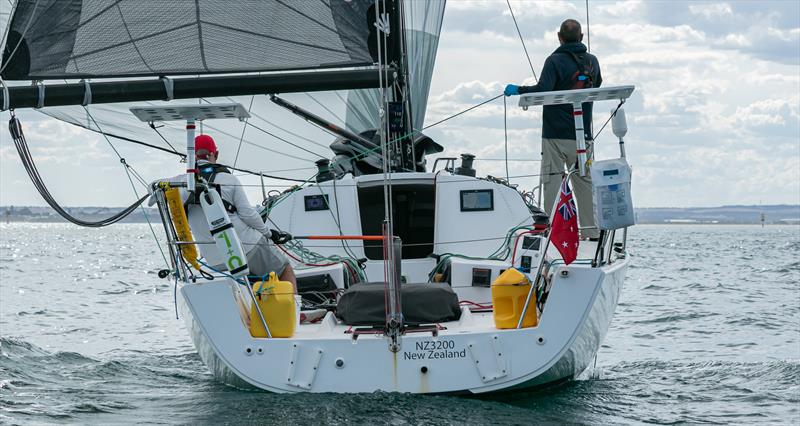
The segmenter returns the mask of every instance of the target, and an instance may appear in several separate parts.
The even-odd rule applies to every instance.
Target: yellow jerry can
[[[296,307],[292,282],[279,280],[274,272],[271,272],[268,281],[259,281],[253,285],[253,292],[269,329],[272,337],[292,337],[297,325]],[[266,331],[263,326],[254,302],[250,314],[250,334],[254,337],[267,337]]]
[[[491,284],[494,321],[497,329],[511,329],[516,328],[523,311],[526,299],[531,287],[530,279],[515,268],[508,268]],[[536,307],[536,295],[532,294],[522,326],[524,328],[536,326],[538,322]]]

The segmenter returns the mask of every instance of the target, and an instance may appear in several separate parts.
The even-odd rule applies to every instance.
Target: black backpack
[[[573,75],[571,79],[572,83],[570,90],[579,89],[584,89],[593,88],[593,80],[592,76],[593,66],[591,61],[586,54],[576,54],[572,52],[566,52],[570,55],[577,65],[578,69]]]
[[[219,173],[231,173],[227,167],[218,164],[208,163],[201,166],[197,166],[199,172],[195,175],[198,181],[201,176],[206,181],[208,185],[219,193],[226,211],[230,214],[236,213],[237,210],[234,204],[223,198],[219,183],[214,185],[214,180]],[[184,210],[188,213],[188,204],[199,204],[199,199],[197,198],[198,194],[190,194],[187,200],[184,204]]]

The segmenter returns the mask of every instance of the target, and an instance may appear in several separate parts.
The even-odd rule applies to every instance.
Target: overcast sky
[[[627,153],[634,172],[634,204],[639,207],[677,207],[752,204],[800,203],[800,1],[773,1],[685,2],[673,1],[589,2],[591,49],[601,64],[604,86],[633,84],[637,90],[626,106],[628,120]],[[432,85],[426,122],[430,123],[497,95],[507,83],[534,82],[505,1],[448,1]],[[20,112],[37,165],[57,199],[64,205],[127,205],[133,198],[126,176],[106,142],[97,136],[33,112]],[[478,175],[505,175],[503,162],[489,160],[503,157],[503,103],[501,99],[434,128],[428,133],[447,148],[446,156],[468,151],[487,160],[477,162]],[[511,2],[537,75],[546,57],[557,47],[556,29],[562,20],[572,17],[586,24],[584,1],[515,1]],[[516,98],[508,98],[508,129],[510,158],[525,160],[510,163],[511,176],[537,174],[540,148],[541,109],[523,111],[516,107]],[[22,168],[6,128],[8,114],[3,113],[0,134],[0,205],[44,205]],[[118,142],[117,148],[148,179],[175,174],[180,168],[173,158],[164,158]],[[597,140],[597,159],[618,156],[617,142],[609,128]],[[603,123],[616,103],[595,104],[595,129]],[[511,180],[531,188],[537,178],[516,178]],[[285,124],[291,129],[304,127],[302,121]],[[327,146],[331,138],[319,140]]]

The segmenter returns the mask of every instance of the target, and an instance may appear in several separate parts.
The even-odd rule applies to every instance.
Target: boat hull
[[[560,266],[555,269],[552,289],[538,327],[518,330],[499,330],[484,326],[485,319],[465,311],[459,323],[451,323],[435,337],[430,333],[407,333],[402,340],[402,349],[396,353],[389,352],[386,338],[380,335],[363,335],[355,339],[331,316],[327,317],[314,333],[304,334],[288,339],[259,339],[251,337],[244,326],[235,303],[236,285],[229,281],[217,281],[201,284],[186,284],[181,288],[179,302],[182,314],[200,356],[218,380],[235,387],[254,387],[273,392],[341,392],[348,393],[382,391],[420,393],[483,393],[540,386],[576,377],[590,365],[608,329],[619,298],[629,260],[620,258],[616,263],[598,268],[583,266]]]

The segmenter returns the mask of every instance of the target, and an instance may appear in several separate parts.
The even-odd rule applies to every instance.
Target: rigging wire
[[[337,119],[344,125],[346,125],[346,120],[343,119],[322,103],[311,94],[307,92],[305,94],[321,107],[330,114]]]
[[[333,92],[346,107],[347,112],[351,112],[356,119],[362,123],[373,123],[373,120],[371,120],[366,116],[364,112],[360,111],[352,105],[349,101],[349,93],[347,101],[338,91]],[[346,119],[344,124],[347,125]]]
[[[290,154],[270,148],[264,146],[250,141],[246,139],[243,139],[243,142],[247,144],[261,149],[270,152],[281,155],[298,160],[303,161],[307,161],[307,159]],[[205,123],[205,127],[219,133],[235,139],[236,136],[217,127]],[[254,126],[251,122],[249,126]]]
[[[511,5],[510,0],[506,0],[509,10],[519,37],[527,59],[536,82],[538,83],[538,78],[535,71],[531,60],[529,55],[522,35],[516,19]]]
[[[126,137],[113,134],[91,128],[83,125],[70,122],[72,124],[90,131],[131,143],[147,147],[178,156],[185,160],[187,154],[144,142]],[[232,166],[220,163],[222,165],[232,170],[256,176],[264,176],[272,179],[296,182],[305,182],[305,180],[273,175],[269,174],[265,174],[247,169]],[[158,127],[153,127],[153,130],[158,133],[163,137],[158,130]],[[289,169],[281,171],[291,171],[295,169]],[[297,158],[301,160],[305,161],[307,159]],[[302,168],[304,169],[311,169],[310,168]],[[299,167],[297,170],[301,170]],[[260,147],[266,149],[268,148]]]
[[[176,155],[185,160],[186,154],[173,150],[172,151],[165,148],[143,142],[128,138],[119,136],[112,134],[103,132],[99,132],[93,129],[83,126],[79,126],[95,132],[100,133],[128,142],[140,145],[145,146]],[[222,165],[230,169],[251,175],[268,177],[272,179],[299,182],[305,182],[305,180],[260,173],[246,169],[219,163]],[[289,171],[311,169],[311,167],[303,168],[280,170],[277,172],[284,171]],[[157,127],[150,127],[155,131],[164,139],[163,135],[159,132]]]
[[[321,158],[327,158],[327,157],[305,148],[301,146],[291,142],[254,124],[247,122],[246,124],[262,132],[279,140],[297,148],[310,154],[315,155]],[[302,159],[305,160],[307,159]]]
[[[251,115],[280,130],[293,136],[316,145],[324,149],[328,149],[329,147],[314,140],[310,138],[304,136],[280,126],[268,120],[254,111],[249,112]],[[235,101],[231,98],[227,98],[233,102]],[[311,128],[317,128],[316,126]]]
[[[586,17],[587,39],[587,49],[590,54],[591,52],[590,32],[589,11],[589,0],[585,0]]]
[[[243,124],[242,131],[237,148],[233,165],[235,166],[237,164],[242,144],[247,127],[249,117],[245,117]],[[254,94],[251,98],[250,103],[248,109],[248,115],[252,109],[253,103],[255,98]]]
[[[161,132],[159,132],[157,127],[156,127],[154,122],[149,122],[149,127],[154,130],[157,134],[174,152],[178,152],[176,148],[165,138]]]
[[[501,94],[470,107],[457,113],[426,126],[420,130],[425,130],[438,125],[475,109],[493,101],[501,97],[504,97],[504,94]],[[403,137],[409,137],[407,135]]]
[[[103,135],[106,141],[118,157],[120,162],[124,167],[127,176],[135,196],[140,197],[131,176],[132,171],[134,175],[147,189],[147,184],[141,176],[135,170],[131,165],[130,166],[111,142],[107,136]],[[147,212],[141,204],[139,207],[144,216],[155,242],[164,261],[168,268],[171,266],[158,239]],[[87,106],[83,106],[84,109],[87,115],[99,130],[101,130],[99,125],[89,110]]]
[[[263,146],[242,138],[243,142],[255,147],[291,158],[303,161],[309,161],[305,158],[299,157],[295,155],[287,153]],[[319,155],[286,140],[258,127],[253,124],[248,122],[249,125],[258,129],[267,134],[302,150],[313,153],[315,155]],[[232,138],[236,139],[236,136],[228,132],[226,132],[216,127],[209,125],[205,125],[205,127]],[[212,102],[201,98],[205,102],[210,104]]]

